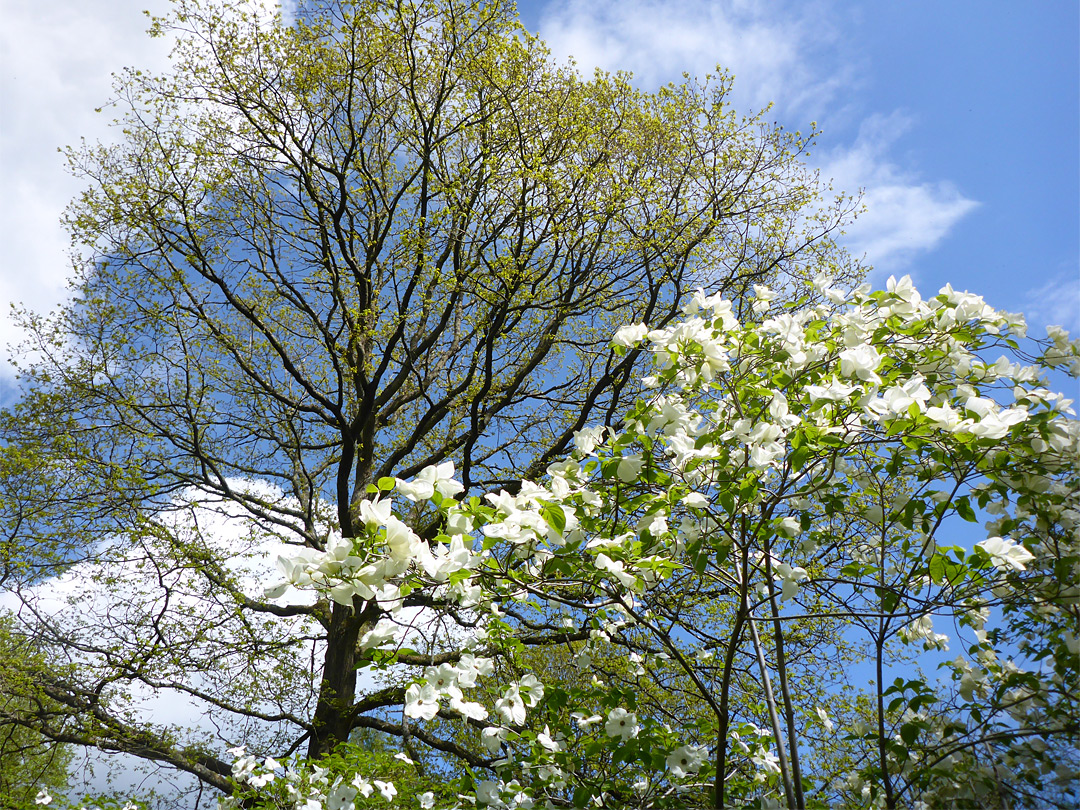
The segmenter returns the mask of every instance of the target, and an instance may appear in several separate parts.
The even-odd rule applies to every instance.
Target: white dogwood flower
[[[615,346],[632,347],[644,340],[648,333],[648,329],[646,325],[641,323],[621,326],[615,333],[611,341],[611,345]]]
[[[1035,559],[1034,555],[1025,548],[1010,539],[998,537],[991,537],[986,540],[976,544],[976,548],[980,549],[990,557],[993,564],[998,568],[1009,568],[1019,571],[1025,570],[1025,564]]]
[[[605,726],[606,733],[611,737],[618,737],[625,741],[636,737],[640,729],[635,714],[621,707],[609,712]]]
[[[427,720],[434,718],[439,711],[438,694],[431,684],[418,685],[414,683],[409,686],[406,692],[404,710],[406,716]]]
[[[464,489],[463,485],[454,479],[454,462],[450,460],[436,465],[430,465],[426,467],[409,482],[396,478],[395,490],[410,500],[417,501],[431,499],[436,491],[445,498],[452,498]]]
[[[504,693],[503,697],[496,701],[495,708],[508,724],[521,725],[525,719],[525,705],[517,685],[511,685]]]
[[[881,378],[875,373],[881,362],[881,357],[876,348],[869,344],[865,343],[842,351],[839,356],[841,363],[841,375],[848,378],[853,377],[876,385],[881,383]]]
[[[677,748],[669,754],[666,760],[666,765],[672,776],[676,778],[680,778],[697,772],[706,761],[707,751],[704,747],[696,745],[685,745]]]
[[[804,569],[800,567],[793,567],[786,563],[778,563],[773,567],[773,571],[776,578],[782,581],[782,593],[781,600],[785,601],[793,597],[798,592],[798,583],[809,578],[808,572]]]

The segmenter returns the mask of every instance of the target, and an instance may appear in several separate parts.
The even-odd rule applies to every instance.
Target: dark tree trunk
[[[313,720],[313,730],[309,741],[308,756],[315,758],[331,752],[338,744],[347,740],[351,729],[351,709],[355,700],[356,684],[356,651],[361,630],[370,618],[370,607],[363,612],[335,603],[332,609],[327,634],[327,645],[318,699]]]

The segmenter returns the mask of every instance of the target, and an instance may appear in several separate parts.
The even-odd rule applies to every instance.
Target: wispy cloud
[[[1080,274],[1075,267],[1070,271],[1061,272],[1042,285],[1029,289],[1024,298],[1022,309],[1033,335],[1040,336],[1045,327],[1052,325],[1062,326],[1075,338],[1080,336]]]
[[[651,87],[680,78],[684,72],[699,77],[716,72],[718,65],[736,76],[733,101],[744,111],[757,110],[775,102],[779,112],[796,115],[831,99],[854,78],[849,69],[840,67],[824,72],[819,69],[822,61],[830,61],[838,36],[818,3],[762,3],[739,0],[557,0],[548,4],[540,19],[540,33],[559,59],[573,58],[586,74],[596,66],[608,71],[631,70],[640,84]]]
[[[68,237],[59,222],[65,207],[81,190],[82,183],[68,175],[60,148],[78,144],[80,140],[110,142],[118,140],[109,107],[99,114],[94,111],[113,98],[112,75],[128,67],[157,72],[168,68],[169,39],[152,39],[145,34],[150,21],[141,9],[163,16],[169,9],[169,0],[141,0],[140,4],[113,0],[5,0],[0,32],[0,88],[4,126],[0,127],[0,182],[5,192],[0,198],[0,379],[11,380],[11,370],[3,360],[5,347],[22,339],[8,317],[11,303],[23,303],[38,311],[50,309],[62,301],[72,269],[68,259]],[[250,0],[267,17],[275,0]]]
[[[110,74],[128,64],[154,70],[166,67],[166,42],[145,37],[146,18],[132,6],[107,0],[59,0],[43,5],[33,0],[6,0],[0,40],[4,61],[0,75],[0,94],[4,101],[4,126],[0,135],[0,178],[5,190],[0,207],[0,348],[20,338],[5,316],[9,302],[21,301],[36,309],[49,309],[61,300],[70,270],[66,255],[67,239],[58,222],[65,204],[78,193],[81,184],[66,175],[58,147],[79,141],[113,138],[108,112],[99,116],[92,111],[111,96]],[[846,42],[841,21],[830,1],[758,3],[746,0],[552,0],[540,14],[540,32],[559,58],[575,57],[582,71],[630,69],[644,87],[680,79],[683,71],[702,78],[720,65],[736,75],[731,100],[738,110],[750,112],[775,101],[770,117],[805,130],[813,119],[832,127],[858,113],[861,78],[860,57]],[[899,118],[887,115],[869,118],[854,144],[829,144],[819,165],[840,191],[864,189],[868,212],[850,229],[850,246],[880,268],[896,268],[938,243],[974,204],[945,179],[925,179],[890,154]],[[166,0],[146,0],[154,12],[164,12]],[[10,371],[0,362],[0,378],[10,378]]]
[[[268,527],[235,502],[220,499],[215,493],[192,488],[175,497],[154,519],[160,530],[141,537],[102,542],[67,555],[70,564],[60,575],[25,584],[13,590],[0,586],[0,609],[36,633],[46,621],[45,637],[64,647],[66,663],[78,666],[86,683],[117,676],[103,694],[114,711],[122,707],[125,722],[145,723],[208,746],[215,755],[228,759],[224,750],[241,742],[274,755],[293,741],[296,727],[247,715],[248,711],[303,717],[310,713],[325,643],[313,617],[275,617],[257,611],[238,616],[232,601],[192,563],[193,555],[216,561],[237,592],[254,601],[264,601],[264,589],[284,580],[279,557],[292,558],[299,554],[299,537],[279,524]],[[171,797],[168,807],[193,809],[199,792],[197,781],[184,774],[128,756],[87,750],[82,785],[75,777],[71,789],[95,792],[126,790],[137,796],[153,788]],[[397,625],[397,641],[414,649],[445,648],[447,644],[476,644],[474,632],[427,608],[399,605],[382,620]],[[169,639],[183,660],[151,655],[147,669],[134,674],[113,669],[113,659],[103,651],[146,651],[149,637]],[[258,480],[230,479],[229,486],[287,511],[301,508],[272,484]],[[273,603],[298,607],[316,603],[315,591],[291,587]],[[358,669],[358,691],[369,692],[386,685],[378,668]],[[272,653],[253,660],[247,654],[255,637]],[[193,696],[192,691],[216,696],[220,705]],[[210,626],[212,633],[194,632]]]
[[[872,115],[863,122],[854,144],[836,148],[827,154],[821,176],[831,180],[836,188],[852,192],[863,190],[864,211],[848,229],[843,242],[855,256],[865,255],[879,273],[902,269],[919,253],[931,250],[941,242],[959,220],[978,206],[977,202],[967,198],[949,181],[921,181],[916,172],[902,168],[889,158],[889,149],[912,125],[911,119],[899,112],[887,116]]]
[[[605,70],[630,69],[644,87],[679,79],[683,71],[698,76],[713,71],[718,63],[736,75],[732,100],[738,110],[749,112],[774,103],[773,116],[792,126],[805,128],[811,120],[828,123],[849,120],[858,106],[852,99],[860,93],[859,55],[847,48],[832,22],[836,15],[827,1],[801,4],[690,0],[659,2],[655,0],[559,0],[549,5],[540,22],[540,33],[558,57],[573,56],[584,74],[599,66]],[[837,191],[862,192],[865,211],[849,228],[844,241],[855,256],[863,256],[880,271],[901,270],[918,255],[937,246],[961,218],[978,206],[948,180],[927,180],[891,156],[892,146],[913,122],[903,114],[874,112],[863,120],[854,143],[835,143],[814,159],[816,166]]]
[[[119,540],[79,550],[86,558],[74,562],[61,574],[12,591],[0,587],[0,611],[9,612],[35,628],[39,620],[48,620],[49,631],[74,640],[66,646],[67,663],[76,664],[89,682],[107,672],[110,665],[96,650],[145,650],[145,616],[155,615],[155,632],[162,633],[188,656],[183,665],[157,658],[146,680],[122,678],[124,698],[108,689],[104,693],[114,710],[122,706],[125,719],[215,742],[219,756],[227,746],[245,740],[256,746],[274,740],[275,725],[248,720],[199,700],[173,684],[213,693],[240,706],[258,690],[242,695],[232,687],[246,677],[259,684],[272,664],[231,663],[229,638],[237,639],[231,651],[244,650],[246,629],[218,610],[226,603],[209,595],[208,585],[160,534],[140,545]],[[283,577],[275,562],[279,555],[292,556],[296,551],[292,536],[279,537],[260,530],[236,504],[215,504],[211,495],[193,490],[173,501],[174,512],[157,516],[181,545],[202,548],[207,557],[219,560],[241,593],[258,600],[264,587]],[[71,790],[137,796],[154,789],[170,797],[169,807],[194,809],[199,784],[187,775],[128,756],[85,749],[83,767],[73,772]],[[309,622],[299,618],[266,621],[256,615],[250,626],[269,645],[283,644],[278,668],[267,684],[288,672],[296,686],[281,704],[268,694],[261,709],[304,713],[313,675],[307,669],[318,645]],[[282,496],[273,485],[235,480],[229,483],[271,500]],[[292,590],[282,604],[303,605],[316,601],[312,592]],[[187,635],[192,617],[215,631],[204,639]],[[373,680],[367,672],[361,674],[361,686],[370,686]],[[292,645],[293,655],[283,648]]]

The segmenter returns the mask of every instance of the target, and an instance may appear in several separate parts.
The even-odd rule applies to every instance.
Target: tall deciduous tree
[[[67,651],[70,667],[34,671],[51,707],[22,719],[52,737],[160,761],[228,790],[230,768],[220,751],[242,737],[268,751],[326,753],[360,727],[392,733],[475,763],[482,758],[447,738],[388,719],[385,708],[402,702],[402,689],[358,682],[357,655],[387,616],[386,600],[358,595],[282,607],[264,598],[258,585],[268,542],[320,552],[333,537],[357,535],[360,503],[372,486],[453,461],[466,496],[512,488],[569,451],[575,430],[614,421],[638,395],[640,351],[613,355],[607,342],[617,325],[635,320],[659,327],[675,317],[684,294],[698,285],[738,300],[755,281],[795,289],[824,269],[838,278],[858,271],[830,240],[851,209],[844,199],[823,203],[817,181],[798,161],[809,140],[729,109],[727,77],[642,93],[622,74],[581,79],[521,28],[511,3],[455,0],[306,3],[288,20],[270,19],[239,3],[179,0],[171,17],[154,22],[153,33],[175,37],[172,73],[158,77],[131,70],[117,82],[123,137],[117,146],[89,146],[69,152],[72,167],[90,186],[68,215],[78,255],[72,301],[52,317],[28,316],[36,359],[22,369],[23,400],[4,416],[5,560],[9,586],[36,582],[58,565],[64,587],[87,594],[104,583],[123,606],[85,598],[78,611],[56,609],[24,589],[23,630]],[[190,707],[189,721],[168,728],[138,712],[147,693],[177,695]],[[203,714],[212,716],[216,736],[183,728]],[[436,606],[432,595],[401,594],[410,609]],[[417,513],[414,528],[429,537],[439,529]],[[523,643],[545,644],[551,637],[540,629]]]

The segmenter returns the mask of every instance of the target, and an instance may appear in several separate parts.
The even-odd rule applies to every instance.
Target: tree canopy
[[[89,186],[67,215],[77,258],[70,302],[51,316],[23,314],[33,337],[21,373],[22,400],[3,414],[4,582],[21,599],[16,627],[49,655],[46,662],[7,662],[8,675],[34,682],[38,697],[33,712],[5,708],[5,716],[54,740],[131,754],[181,770],[221,792],[237,789],[228,746],[318,757],[363,731],[387,734],[435,768],[451,760],[488,768],[489,756],[452,723],[410,724],[401,715],[407,685],[401,669],[376,682],[367,667],[379,656],[387,621],[411,622],[424,639],[394,657],[396,665],[429,665],[474,640],[476,596],[459,570],[446,590],[402,592],[406,620],[364,589],[282,605],[261,591],[274,554],[314,557],[368,536],[370,489],[452,468],[461,498],[517,492],[569,454],[580,431],[619,424],[640,394],[645,350],[612,351],[610,334],[629,321],[668,327],[697,286],[743,304],[755,283],[796,295],[821,273],[849,282],[861,272],[831,239],[852,211],[847,198],[829,199],[800,161],[811,139],[730,110],[726,75],[643,93],[624,75],[581,76],[554,63],[541,43],[521,28],[512,4],[452,1],[304,3],[289,20],[269,18],[240,3],[181,0],[151,33],[174,38],[173,70],[157,77],[133,69],[117,79],[122,141],[70,150],[71,167]],[[516,617],[525,648],[586,640],[587,630],[555,633],[523,612]],[[443,514],[418,506],[400,520],[427,543],[446,534]],[[189,709],[186,722],[159,723],[142,708],[147,695],[168,695]],[[57,607],[68,596],[79,610]]]

